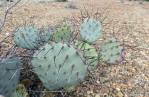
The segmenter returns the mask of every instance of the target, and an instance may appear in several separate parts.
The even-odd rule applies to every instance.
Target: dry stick
[[[4,26],[6,22],[8,13],[9,13],[11,9],[17,5],[21,0],[18,0],[16,3],[8,8],[5,13],[3,22],[1,26],[0,27],[0,31],[1,33],[2,29]]]
[[[27,91],[32,92],[36,93],[34,92],[46,93],[70,93],[67,91],[45,91],[47,90],[41,91],[36,91],[32,90],[27,90]]]

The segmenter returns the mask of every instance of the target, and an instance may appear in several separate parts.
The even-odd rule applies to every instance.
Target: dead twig
[[[8,15],[11,9],[15,7],[21,0],[18,0],[18,1],[8,8],[5,13],[3,21],[0,27],[0,33],[5,25],[7,18]]]

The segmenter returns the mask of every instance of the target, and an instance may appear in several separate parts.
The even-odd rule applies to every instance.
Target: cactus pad
[[[53,40],[56,42],[66,42],[66,43],[70,41],[72,32],[71,29],[71,27],[65,24],[66,25],[62,25],[56,29],[56,31],[53,35]]]
[[[73,47],[65,44],[59,43],[55,43],[53,44],[47,44],[43,47],[42,47],[37,51],[35,53],[32,60],[32,64],[34,69],[34,71],[38,76],[43,83],[46,88],[50,90],[55,90],[63,88],[68,88],[74,86],[84,79],[84,78],[87,73],[87,66],[83,60],[83,59],[80,53],[76,51]]]
[[[43,43],[48,41],[50,38],[50,32],[45,30],[41,31],[40,31],[34,26],[20,26],[22,27],[18,27],[15,31],[14,36],[14,40],[17,46],[27,49],[33,49],[38,48],[39,45],[43,44]]]
[[[102,27],[100,22],[95,21],[97,20],[91,19],[86,18],[82,24],[81,25],[80,33],[82,40],[86,41],[90,43],[91,43],[95,41],[100,37],[101,33],[101,27]]]
[[[10,97],[10,95],[14,92],[19,79],[20,73],[20,71],[18,67],[20,64],[20,60],[17,58],[8,58],[6,59],[0,59],[0,94],[4,95],[6,97]]]
[[[18,84],[15,91],[11,96],[12,97],[28,97],[28,93],[27,93],[24,85],[22,84]]]
[[[102,61],[103,61],[110,64],[115,64],[121,62],[123,57],[123,47],[119,45],[121,44],[115,40],[117,39],[113,38],[109,38],[111,39],[106,40],[101,46],[100,56]]]
[[[89,65],[89,68],[94,68],[98,63],[98,53],[94,46],[91,45],[87,43],[80,41],[78,41],[74,44],[76,45],[78,49],[80,49],[84,57]]]

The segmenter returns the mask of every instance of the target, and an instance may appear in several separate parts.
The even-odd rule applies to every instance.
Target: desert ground
[[[125,59],[123,63],[116,65],[99,64],[96,69],[96,70],[91,73],[86,81],[79,85],[74,92],[65,93],[56,97],[149,97],[149,2],[144,2],[141,4],[137,1],[130,1],[124,0],[124,2],[120,2],[120,0],[72,0],[68,2],[62,3],[64,2],[42,2],[24,1],[22,0],[17,6],[12,9],[8,16],[6,23],[2,32],[0,36],[0,41],[4,39],[7,35],[11,34],[16,27],[25,23],[28,24],[33,23],[40,27],[49,25],[52,26],[56,25],[63,21],[64,19],[72,22],[79,25],[77,21],[81,22],[80,17],[83,16],[88,16],[95,17],[99,12],[99,16],[96,18],[103,22],[103,35],[97,43],[101,41],[108,36],[113,35],[124,45],[125,49]],[[46,97],[55,97],[55,93],[48,92]],[[72,4],[77,8],[71,8],[67,7]],[[7,42],[11,40],[6,39],[4,44],[5,44],[7,48]],[[3,16],[3,10],[1,7],[1,16]],[[81,12],[83,13],[81,16]],[[27,78],[30,80],[32,79]]]

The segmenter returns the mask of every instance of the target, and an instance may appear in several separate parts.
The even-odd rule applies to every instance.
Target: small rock
[[[108,78],[104,77],[100,77],[100,81],[102,84],[108,82],[110,80]]]
[[[7,36],[11,35],[7,32],[7,33],[4,34]]]
[[[100,94],[96,94],[95,97],[100,97]]]
[[[114,90],[112,94],[112,96],[117,97],[124,97],[124,96],[120,89],[118,88],[114,89]]]
[[[87,91],[87,94],[93,94],[93,93],[92,89],[91,91]]]
[[[68,8],[73,9],[78,9],[77,5],[76,4],[76,3],[71,1],[72,2],[70,2],[64,7]]]

